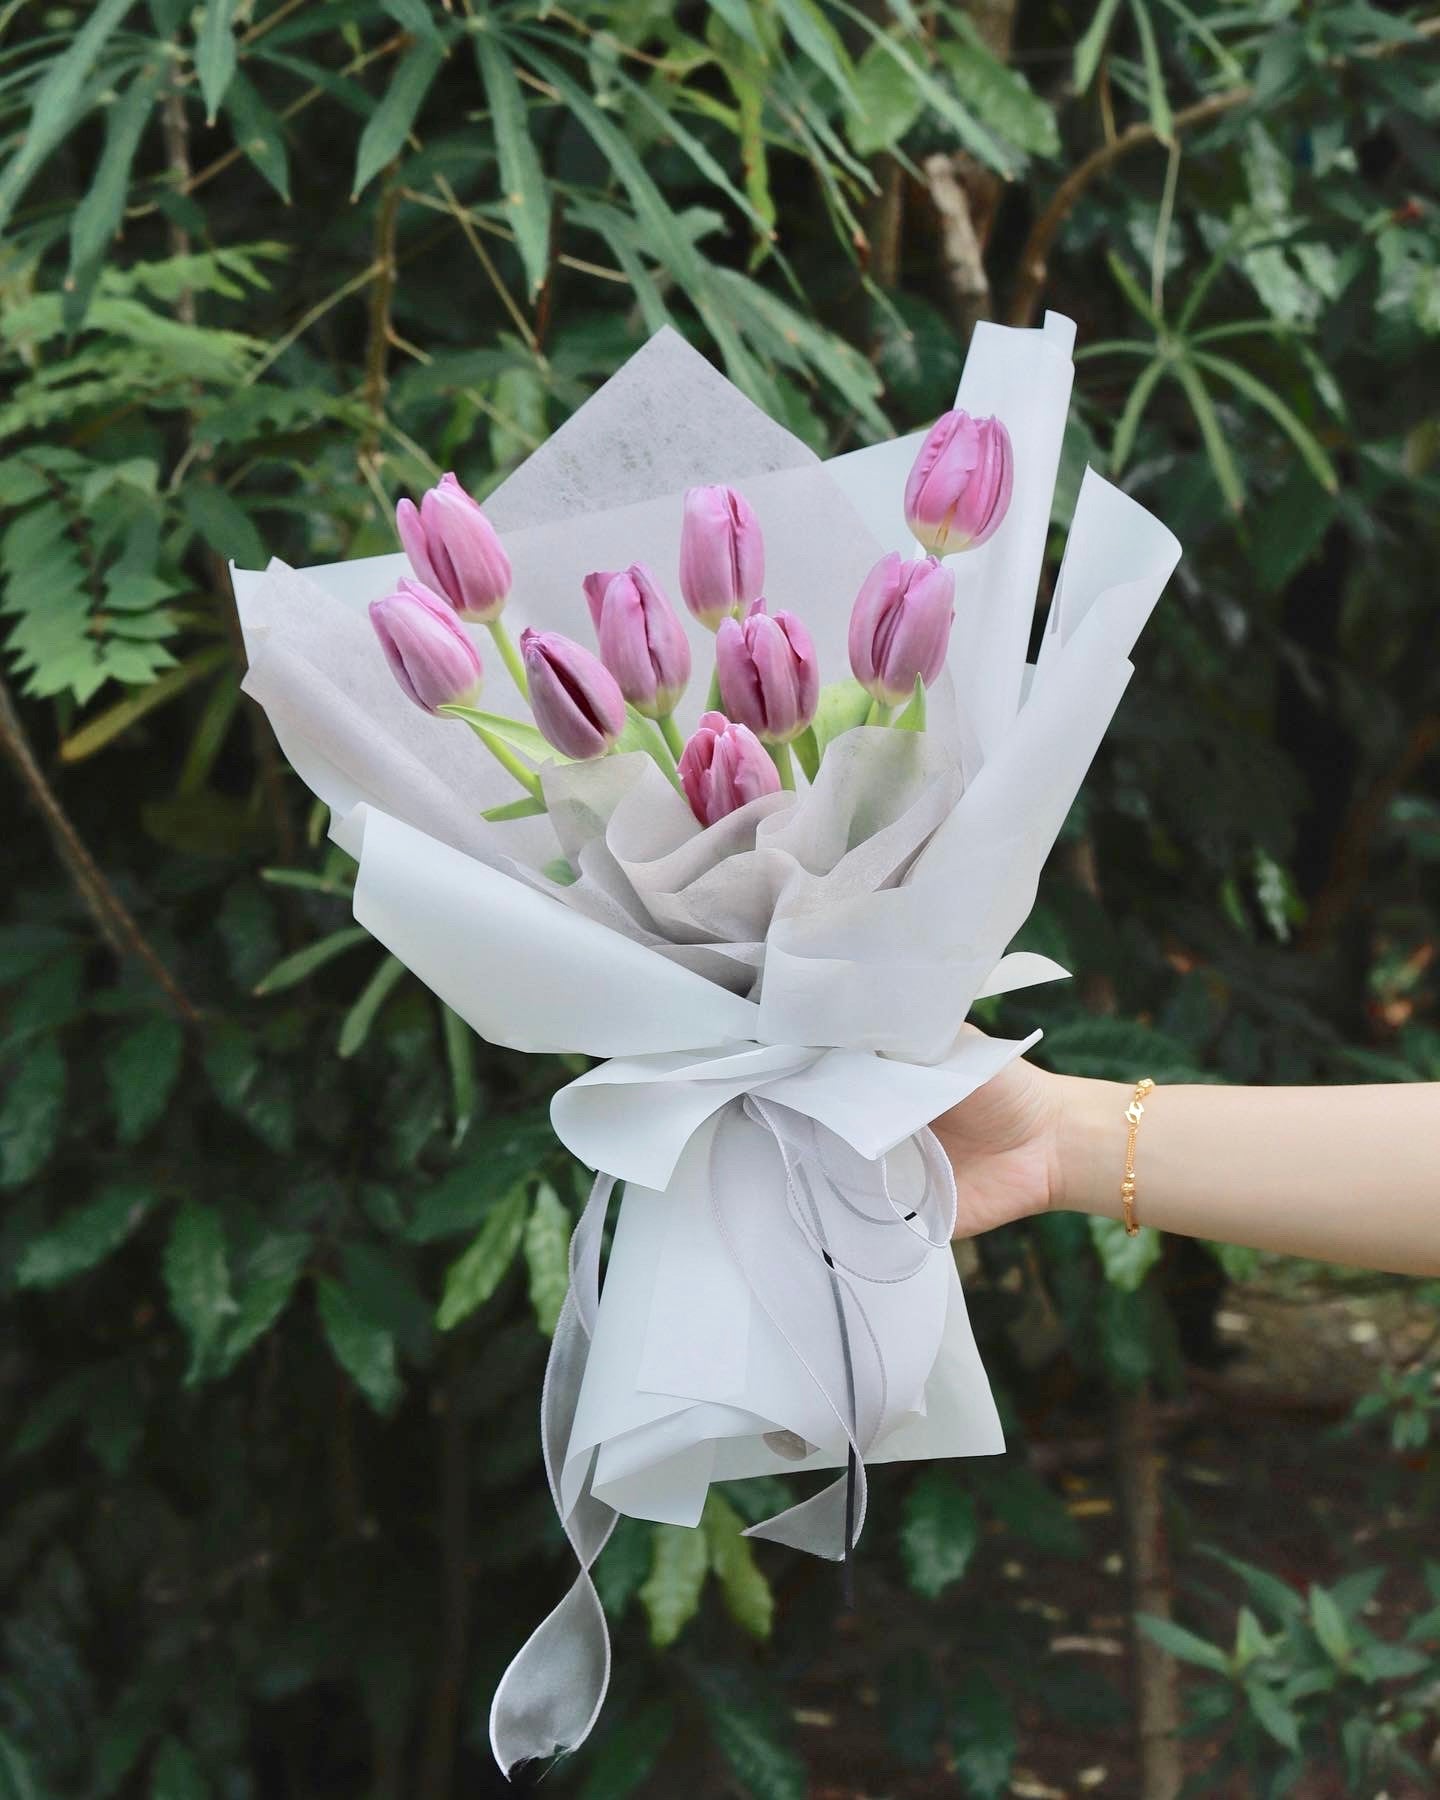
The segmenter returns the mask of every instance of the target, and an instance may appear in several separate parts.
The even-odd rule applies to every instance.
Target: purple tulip
[[[753,800],[780,791],[781,783],[778,769],[756,736],[743,724],[734,723],[718,712],[706,712],[685,747],[678,764],[683,790],[700,825],[709,826]]]
[[[944,666],[953,619],[954,573],[931,556],[906,562],[894,551],[875,564],[855,601],[849,628],[848,645],[852,670],[857,680],[878,702],[894,706],[911,696],[917,677],[929,688]]]
[[[787,743],[810,724],[819,701],[819,665],[810,634],[798,617],[783,611],[768,616],[763,598],[755,600],[743,621],[730,618],[721,621],[716,640],[716,667],[721,697],[729,718],[750,728],[763,742]]]
[[[489,624],[499,618],[509,594],[512,576],[511,565],[495,531],[478,503],[464,490],[453,473],[445,473],[438,485],[425,493],[418,509],[409,499],[401,499],[396,510],[397,531],[413,568],[424,582],[443,596],[462,619]]]
[[[576,760],[590,760],[609,752],[626,726],[625,700],[612,674],[593,654],[562,634],[526,629],[520,635],[520,651],[528,681],[529,699],[536,725],[549,743],[566,756]]]
[[[982,545],[997,531],[1009,508],[1013,486],[1013,450],[1007,429],[997,417],[975,419],[958,408],[942,415],[925,439],[908,478],[904,496],[904,510],[908,528],[932,555],[940,556]]]
[[[685,633],[671,604],[648,569],[638,563],[621,572],[598,572],[586,578],[585,593],[596,626],[601,660],[615,678],[625,699],[646,717],[660,719],[671,714],[691,675],[691,652]],[[601,581],[606,583],[597,600],[594,596]]]
[[[709,630],[716,630],[723,618],[739,616],[762,592],[764,581],[764,543],[759,523],[747,502],[735,489],[720,484],[690,488],[685,495],[680,555],[680,582],[683,596],[692,614]]]
[[[392,673],[409,699],[431,714],[446,704],[469,704],[478,696],[484,670],[477,648],[449,605],[422,583],[406,578],[391,595],[371,603],[368,612]]]

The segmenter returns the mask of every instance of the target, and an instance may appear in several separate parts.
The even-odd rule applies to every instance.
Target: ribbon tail
[[[591,1494],[589,1473],[568,1516],[561,1501],[560,1480],[598,1310],[600,1247],[614,1178],[599,1175],[570,1242],[570,1284],[551,1345],[542,1394],[542,1451],[553,1500],[581,1570],[562,1601],[532,1634],[508,1667],[493,1697],[490,1715],[490,1741],[495,1760],[508,1777],[518,1764],[573,1750],[586,1739],[598,1716],[608,1687],[611,1659],[608,1626],[589,1571],[612,1531],[618,1514]]]

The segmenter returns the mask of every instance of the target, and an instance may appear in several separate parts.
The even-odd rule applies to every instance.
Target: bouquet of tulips
[[[541,1398],[541,1436],[553,1498],[581,1568],[571,1589],[511,1663],[492,1704],[491,1741],[502,1768],[576,1746],[594,1725],[609,1678],[609,1640],[590,1570],[619,1514],[696,1526],[712,1481],[828,1468],[839,1475],[751,1533],[847,1559],[865,1520],[867,1461],[998,1453],[1004,1444],[950,1252],[956,1188],[929,1124],[1030,1046],[963,1029],[974,999],[1066,974],[1046,957],[1006,949],[1030,911],[1040,870],[1131,672],[1128,654],[1180,553],[1171,534],[1134,502],[1087,470],[1036,662],[1026,659],[1068,404],[1073,326],[1051,314],[1039,332],[977,327],[956,404],[929,432],[820,463],[669,331],[661,332],[479,507],[452,475],[396,514],[403,555],[297,571],[233,572],[255,695],[296,769],[331,810],[331,835],[357,858],[355,917],[481,1034],[504,1046],[603,1058],[553,1097],[552,1124],[597,1180],[571,1238],[571,1279]],[[616,1183],[625,1186],[601,1288],[602,1241]],[[691,675],[699,648],[714,662],[703,704]]]
[[[702,828],[768,795],[795,789],[795,759],[811,783],[836,726],[887,725],[903,702],[900,728],[924,729],[926,693],[944,669],[954,615],[955,578],[940,558],[984,544],[1000,526],[1010,505],[1013,449],[1003,421],[954,410],[943,415],[922,443],[905,489],[905,523],[930,554],[908,562],[892,551],[871,568],[854,602],[847,639],[853,680],[829,688],[823,730],[815,731],[822,695],[814,639],[795,613],[766,611],[764,532],[741,491],[722,483],[694,486],[684,494],[678,577],[686,606],[714,639],[715,667],[708,706],[689,742],[683,742],[674,715],[692,677],[692,650],[676,612],[653,571],[639,561],[620,571],[589,571],[581,583],[598,643],[598,656],[561,633],[525,627],[517,651],[502,621],[514,574],[494,525],[451,472],[416,505],[406,498],[397,507],[397,530],[417,579],[403,576],[392,593],[369,604],[369,614],[389,666],[405,695],[427,713],[462,719],[528,795],[481,815],[496,822],[547,810],[542,777],[519,753],[536,747],[513,720],[477,709],[485,670],[467,623],[487,626],[548,750],[548,760],[588,762],[626,748],[648,753],[684,796]]]

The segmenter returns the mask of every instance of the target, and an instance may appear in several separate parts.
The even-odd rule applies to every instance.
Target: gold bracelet
[[[1140,1080],[1125,1111],[1128,1127],[1124,1172],[1121,1189],[1121,1199],[1124,1225],[1127,1235],[1134,1236],[1140,1229],[1135,1213],[1135,1154],[1139,1126],[1145,1110],[1143,1100],[1154,1090],[1155,1082],[1149,1077]]]

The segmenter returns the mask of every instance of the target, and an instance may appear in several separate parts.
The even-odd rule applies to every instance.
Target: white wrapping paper
[[[997,1453],[1003,1441],[948,1246],[955,1191],[927,1125],[1029,1047],[961,1031],[975,998],[1065,974],[1041,956],[1005,954],[1031,907],[1040,870],[1132,670],[1127,655],[1180,553],[1173,536],[1125,495],[1087,471],[1040,655],[1028,678],[1025,660],[1070,389],[1073,325],[1051,314],[1038,333],[978,326],[957,403],[1004,419],[1015,448],[1011,514],[989,544],[957,560],[957,627],[923,736],[862,728],[833,743],[811,791],[767,797],[703,833],[651,762],[636,756],[542,770],[549,816],[489,826],[479,812],[514,796],[514,785],[463,727],[423,717],[387,673],[363,610],[408,569],[403,557],[233,576],[251,666],[246,680],[296,769],[332,811],[332,836],[359,859],[355,917],[491,1042],[608,1058],[554,1098],[556,1133],[601,1179],[572,1246],[572,1292],[556,1336],[542,1425],[551,1484],[583,1573],[516,1662],[497,1695],[491,1734],[501,1765],[575,1745],[593,1724],[608,1676],[608,1644],[588,1570],[618,1512],[693,1526],[711,1480],[850,1465],[844,1479],[755,1531],[839,1557],[863,1520],[865,1461]],[[821,464],[669,331],[660,333],[486,502],[516,571],[506,620],[591,636],[579,581],[588,570],[646,560],[676,592],[682,489],[698,481],[741,487],[766,532],[768,598],[807,619],[826,680],[843,676],[850,601],[881,551],[909,545],[900,500],[916,441],[898,440]],[[687,730],[701,709],[713,640],[687,617],[698,673],[678,718]],[[598,1251],[611,1178],[627,1184],[602,1295]],[[485,706],[520,716],[523,704],[491,655]],[[578,880],[559,887],[540,871],[562,848]]]

